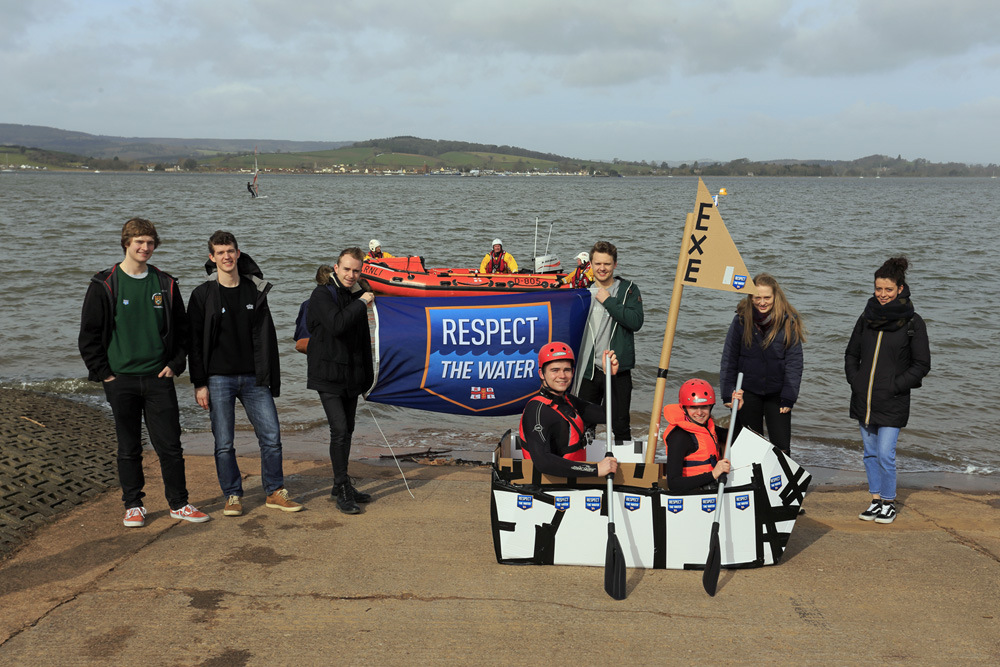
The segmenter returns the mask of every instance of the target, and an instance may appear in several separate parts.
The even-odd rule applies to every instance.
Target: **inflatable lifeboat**
[[[423,257],[409,256],[365,261],[362,270],[362,277],[366,279],[376,293],[394,296],[473,296],[495,294],[511,294],[569,288],[565,273],[549,272],[505,274],[486,274],[473,269],[459,268],[425,268]],[[558,260],[554,260],[554,266],[558,267]]]

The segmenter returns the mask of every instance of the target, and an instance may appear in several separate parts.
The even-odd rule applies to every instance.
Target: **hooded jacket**
[[[908,423],[911,390],[920,387],[931,366],[929,344],[926,326],[922,318],[913,311],[911,305],[903,317],[886,321],[871,317],[880,308],[873,296],[865,312],[857,321],[845,352],[845,373],[852,390],[850,406],[850,416],[866,426],[903,428]],[[904,284],[898,298],[886,306],[911,303],[909,288]]]
[[[308,303],[307,328],[311,335],[307,351],[307,387],[317,391],[351,397],[361,395],[370,389],[374,380],[371,344],[366,304],[360,298],[364,292],[361,280],[349,289],[343,286],[334,274],[332,284],[316,286]]]
[[[204,265],[210,278],[192,291],[188,307],[191,334],[189,346],[190,373],[192,382],[196,388],[207,385],[212,350],[217,346],[220,327],[222,303],[217,271],[214,263],[209,261]],[[236,265],[241,279],[252,282],[257,289],[252,320],[252,334],[254,365],[257,385],[269,387],[273,397],[280,396],[280,369],[278,347],[275,329],[267,301],[267,295],[273,285],[264,279],[262,272],[248,254],[241,253]]]
[[[108,357],[108,349],[114,329],[115,310],[118,294],[118,275],[116,270],[120,264],[116,264],[110,268],[92,276],[83,304],[78,345],[81,355],[88,370],[88,380],[101,382],[113,374]],[[173,276],[159,270],[153,265],[147,264],[147,269],[157,275],[166,304],[164,311],[164,325],[161,331],[161,340],[166,351],[164,363],[177,376],[183,373],[186,363],[186,346],[188,338],[188,320],[176,280]]]

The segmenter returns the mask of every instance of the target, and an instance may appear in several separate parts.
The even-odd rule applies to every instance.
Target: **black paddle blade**
[[[713,523],[710,539],[709,551],[703,575],[703,585],[705,590],[709,595],[714,597],[717,587],[721,566],[721,549],[719,535],[719,522]]]
[[[627,594],[626,587],[626,567],[624,554],[615,532],[614,524],[609,523],[605,570],[605,582],[604,587],[607,594],[616,600],[624,600]]]

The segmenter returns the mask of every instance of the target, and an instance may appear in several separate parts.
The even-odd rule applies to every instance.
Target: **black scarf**
[[[889,331],[895,331],[905,326],[913,317],[915,313],[908,286],[904,284],[897,298],[882,306],[873,295],[867,302],[863,316],[869,328],[876,330]]]
[[[766,335],[769,331],[773,323],[773,308],[765,314],[760,313],[756,308],[752,308],[752,314],[753,322],[756,327],[761,330],[762,333]]]

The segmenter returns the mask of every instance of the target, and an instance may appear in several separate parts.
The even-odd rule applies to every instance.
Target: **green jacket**
[[[610,339],[611,348],[616,354],[619,364],[619,370],[631,370],[635,365],[634,332],[641,329],[644,319],[643,307],[639,289],[629,280],[616,276],[616,280],[620,281],[616,296],[610,296],[601,304],[596,304],[592,313],[599,312],[596,308],[605,308],[612,320],[612,327]],[[577,375],[574,381],[574,393],[584,379],[592,379],[594,375],[593,351],[594,341],[589,320],[588,321],[581,345]]]

